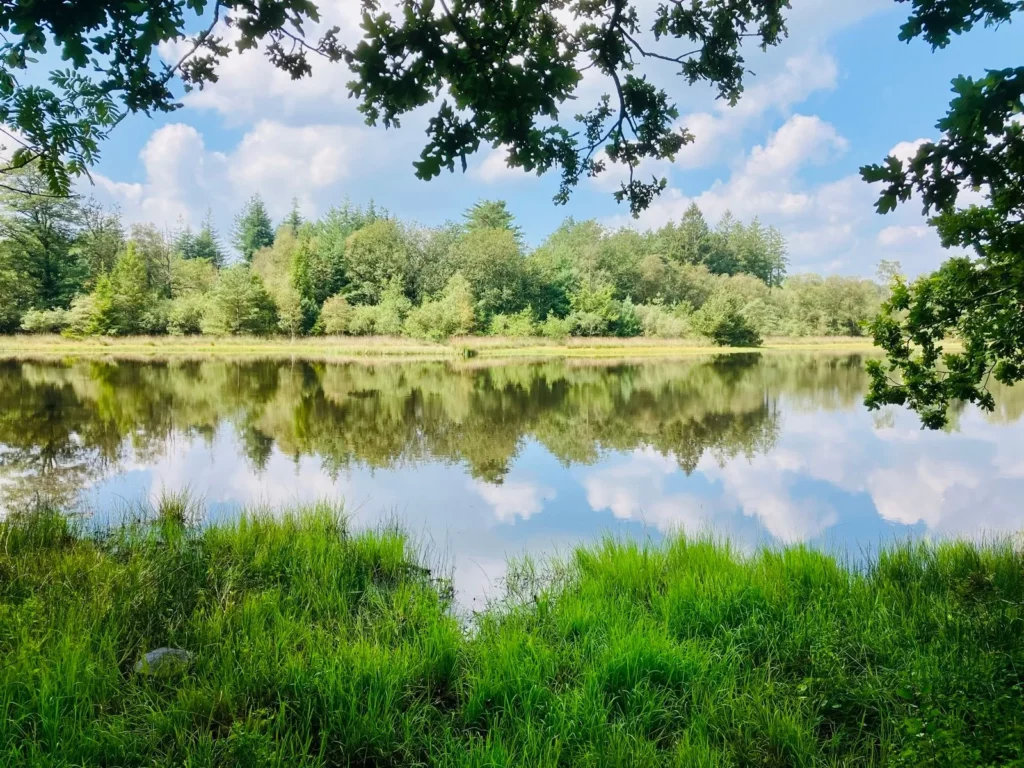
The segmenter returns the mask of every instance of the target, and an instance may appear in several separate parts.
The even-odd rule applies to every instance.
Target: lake
[[[739,547],[798,542],[845,551],[854,559],[896,536],[1001,536],[1018,531],[1024,518],[1024,388],[996,390],[997,412],[958,407],[946,432],[923,432],[915,415],[898,409],[870,413],[861,403],[867,384],[861,356],[785,352],[611,364],[564,361],[504,364],[421,362],[358,363],[190,361],[168,362],[0,361],[0,513],[45,498],[86,513],[100,525],[140,501],[183,488],[204,500],[212,519],[230,516],[246,505],[286,506],[325,498],[344,501],[356,527],[397,523],[453,569],[461,603],[471,607],[499,588],[508,558],[529,554],[540,559],[607,534],[657,539],[673,531],[727,537]]]

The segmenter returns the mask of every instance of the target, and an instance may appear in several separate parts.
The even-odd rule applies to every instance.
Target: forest
[[[0,203],[0,332],[61,333],[69,337],[147,335],[400,335],[435,341],[472,334],[518,337],[616,336],[620,337],[705,338],[718,345],[758,346],[764,336],[861,336],[886,297],[888,281],[900,271],[898,263],[881,263],[877,280],[787,273],[787,245],[782,233],[757,221],[743,222],[727,213],[712,226],[695,204],[680,219],[655,230],[610,229],[593,220],[568,219],[536,248],[528,247],[515,220],[503,201],[479,201],[458,221],[431,228],[403,221],[374,205],[343,203],[315,220],[304,220],[296,204],[282,222],[273,222],[260,195],[253,195],[236,217],[228,246],[208,216],[197,230],[183,224],[171,232],[149,223],[125,226],[119,214],[86,199],[45,195],[45,180],[33,169],[23,171],[22,188],[42,193],[2,192]]]

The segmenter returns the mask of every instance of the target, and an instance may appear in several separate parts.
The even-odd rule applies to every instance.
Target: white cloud
[[[349,175],[354,155],[366,136],[361,129],[330,125],[312,125],[293,127],[269,121],[260,121],[243,139],[228,159],[230,180],[238,190],[259,190],[267,199],[271,209],[286,210],[289,201],[293,195],[306,195],[334,184]]]
[[[268,61],[264,53],[265,45],[241,52],[234,51],[219,64],[217,70],[218,80],[185,95],[183,101],[188,107],[216,111],[228,121],[235,123],[263,117],[294,117],[300,114],[313,115],[322,120],[327,109],[343,107],[352,115],[356,115],[354,105],[349,105],[347,84],[352,74],[342,62],[333,63],[312,53],[308,56],[313,73],[297,80]],[[361,5],[349,0],[320,0],[317,4],[321,19],[319,23],[304,25],[307,40],[315,41],[329,28],[336,25],[340,28],[339,37],[343,42],[354,43],[360,38]],[[177,61],[191,44],[187,39],[160,46],[161,57],[167,62]],[[215,31],[229,48],[234,49],[240,36],[237,26],[228,26],[221,22]]]
[[[713,224],[727,209],[744,221],[758,215],[763,223],[777,226],[788,240],[791,272],[812,271],[872,275],[879,259],[898,259],[909,276],[933,269],[950,255],[914,205],[903,205],[885,218],[876,214],[874,206],[878,190],[862,181],[859,174],[844,175],[835,180],[809,183],[804,180],[807,168],[832,164],[848,150],[850,144],[831,124],[814,115],[794,114],[762,144],[754,147],[735,164],[728,178],[717,180],[697,196],[684,195],[678,188],[668,188],[635,223],[642,227],[658,227],[671,220],[678,220],[690,204],[695,201]],[[607,221],[612,226],[634,226],[633,220],[620,216]],[[912,153],[916,141],[899,145],[893,150]]]
[[[505,183],[523,180],[531,177],[522,168],[509,167],[508,162],[508,151],[502,147],[489,150],[482,162],[470,168],[468,173],[471,177],[488,184]]]
[[[913,225],[911,226],[892,226],[886,227],[879,232],[877,238],[879,245],[886,246],[907,245],[924,240],[931,234],[931,230],[927,226],[921,225]]]
[[[706,477],[722,482],[724,501],[740,509],[744,515],[755,517],[777,540],[787,543],[797,543],[818,537],[839,521],[838,513],[828,502],[817,497],[794,498],[791,485],[800,471],[804,469],[804,457],[784,450],[754,457],[748,461],[733,459],[721,467],[706,456],[697,467]]]
[[[677,164],[685,169],[708,166],[719,160],[727,148],[734,146],[740,139],[743,133],[768,113],[788,114],[792,107],[804,101],[815,92],[821,90],[833,90],[837,85],[838,66],[833,56],[814,48],[787,59],[782,69],[772,77],[761,80],[755,79],[735,107],[719,101],[713,113],[699,112],[687,115],[680,120],[680,126],[688,129],[695,137],[694,142],[686,146],[677,156]]]
[[[495,484],[474,480],[469,483],[468,487],[477,493],[492,507],[495,518],[500,522],[507,523],[513,522],[517,517],[526,520],[543,509],[544,503],[555,498],[557,494],[553,489],[524,481],[507,481],[501,484]]]
[[[900,142],[891,149],[888,154],[896,158],[905,164],[914,158],[921,146],[931,141],[925,138],[920,138],[915,140]]]
[[[619,520],[641,522],[665,533],[672,532],[699,534],[711,529],[718,509],[707,500],[686,494],[666,492],[665,485],[667,480],[680,472],[679,465],[671,455],[663,455],[649,448],[638,448],[629,453],[622,462],[588,474],[582,481],[588,504],[595,511],[608,510]]]
[[[822,162],[847,148],[848,142],[836,132],[835,127],[817,117],[797,114],[792,117],[762,145],[755,146],[736,168],[728,181],[716,181],[708,190],[694,198],[685,197],[676,190],[671,190],[653,203],[640,217],[641,226],[659,226],[670,220],[679,218],[691,202],[696,201],[709,219],[716,220],[728,209],[741,218],[776,214],[791,216],[807,212],[814,204],[812,197],[798,188],[795,177],[803,166]],[[830,195],[823,202],[830,205]]]
[[[207,150],[203,137],[194,127],[183,123],[166,125],[154,131],[139,155],[146,180],[138,183],[123,183],[95,174],[95,192],[122,207],[128,221],[150,221],[160,225],[173,226],[179,218],[192,225],[200,221],[209,205],[226,214],[236,210],[245,198],[257,191],[263,196],[272,215],[283,216],[289,209],[293,198],[299,198],[305,211],[316,211],[314,194],[331,188],[349,175],[352,161],[364,141],[365,130],[334,125],[289,126],[264,119],[247,132],[234,149],[227,153]]]

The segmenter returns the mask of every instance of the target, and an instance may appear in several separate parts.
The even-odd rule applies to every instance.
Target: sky
[[[890,0],[793,0],[787,41],[767,52],[749,50],[746,92],[736,108],[717,100],[711,88],[688,86],[669,69],[650,66],[644,72],[665,87],[696,140],[673,161],[645,165],[640,171],[668,178],[668,189],[636,220],[611,196],[619,181],[615,173],[581,181],[567,205],[556,205],[557,173],[539,177],[506,167],[501,148],[485,148],[469,160],[469,169],[421,182],[411,166],[422,148],[428,111],[409,115],[399,129],[365,126],[345,85],[351,76],[344,65],[315,60],[313,75],[296,83],[267,63],[257,50],[234,55],[221,66],[219,83],[183,96],[183,108],[170,114],[127,118],[103,148],[103,156],[84,192],[120,208],[127,222],[150,221],[173,230],[181,221],[196,227],[209,212],[226,242],[234,215],[253,192],[262,195],[272,216],[282,219],[296,198],[305,217],[314,217],[347,200],[357,204],[375,203],[402,218],[430,226],[457,219],[479,198],[506,200],[531,245],[537,245],[568,216],[645,230],[676,219],[695,200],[713,223],[728,209],[744,221],[756,216],[779,229],[789,241],[790,271],[871,276],[881,258],[898,260],[910,276],[932,270],[947,256],[913,200],[886,217],[874,213],[877,191],[860,180],[858,169],[891,153],[908,157],[918,141],[937,138],[936,122],[948,109],[951,79],[960,74],[979,76],[986,70],[1018,65],[1024,42],[1024,25],[975,30],[934,54],[925,42],[901,43],[896,39],[908,5]],[[358,39],[358,4],[349,0],[322,0],[319,4],[324,25],[339,25],[344,40]],[[607,87],[591,76],[582,82],[573,112],[590,108]],[[642,21],[657,2],[638,0]],[[176,49],[168,45],[161,53],[170,60]]]

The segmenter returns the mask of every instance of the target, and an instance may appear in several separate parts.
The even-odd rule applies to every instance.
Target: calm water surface
[[[244,504],[286,505],[325,498],[344,499],[358,527],[397,521],[453,564],[459,598],[468,605],[499,588],[508,556],[549,555],[609,532],[656,539],[671,531],[724,534],[741,546],[801,542],[860,554],[895,536],[1000,535],[1024,529],[1024,388],[997,391],[997,413],[958,409],[947,432],[922,432],[915,416],[897,409],[871,414],[860,403],[867,384],[860,357],[788,353],[612,365],[553,362],[493,366],[437,363],[331,364],[296,362],[0,362],[0,514],[43,496],[92,512],[99,521],[128,504],[185,487],[206,500],[212,517],[231,516]]]

